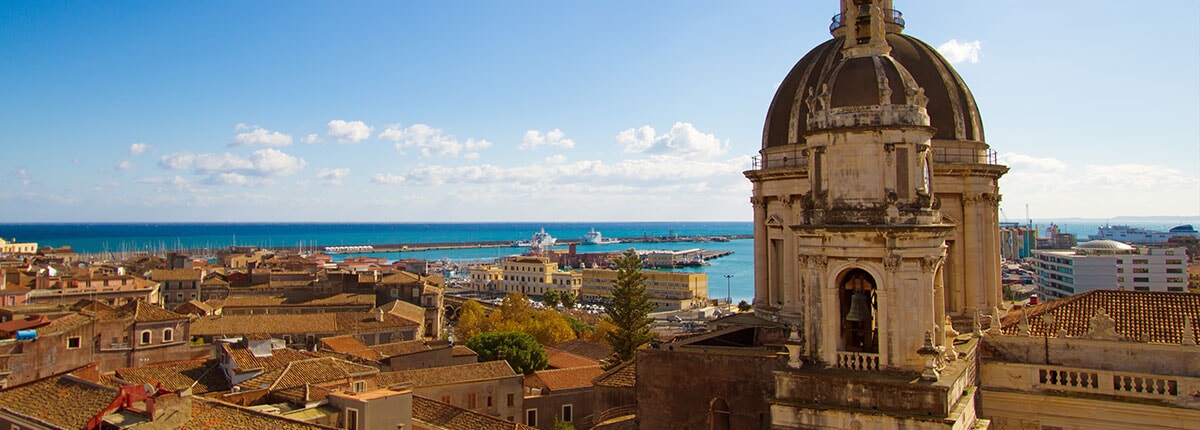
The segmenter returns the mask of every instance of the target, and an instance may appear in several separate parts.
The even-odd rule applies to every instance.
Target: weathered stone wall
[[[731,429],[757,430],[764,427],[770,419],[770,407],[767,402],[773,396],[774,386],[773,371],[782,368],[783,361],[775,356],[723,351],[719,348],[708,348],[706,352],[678,349],[671,351],[648,349],[637,352],[637,414],[640,428],[653,429],[709,429],[710,403],[719,397],[729,405]]]

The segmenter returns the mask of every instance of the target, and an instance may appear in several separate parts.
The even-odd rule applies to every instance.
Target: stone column
[[[755,190],[755,197],[751,198],[754,213],[753,217],[754,245],[754,262],[753,266],[754,270],[753,283],[755,292],[753,302],[756,307],[770,305],[767,290],[769,286],[768,279],[768,258],[767,251],[769,244],[766,224],[766,205],[765,198],[761,196],[761,190]]]

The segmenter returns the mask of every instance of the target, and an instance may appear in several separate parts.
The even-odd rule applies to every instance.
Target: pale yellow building
[[[684,310],[706,305],[708,300],[708,279],[706,273],[678,272],[651,270],[641,270],[645,278],[644,283],[651,302],[655,304],[658,310]],[[603,302],[611,300],[613,287],[616,280],[617,271],[610,269],[584,269],[582,273],[583,282],[581,298],[586,301],[598,301]]]
[[[36,242],[20,243],[15,241],[15,237],[11,242],[0,237],[0,254],[33,254],[37,252],[38,245]]]
[[[558,264],[545,257],[518,257],[502,262],[500,267],[486,266],[470,269],[470,282],[473,290],[483,292],[493,292],[502,294],[519,293],[528,296],[540,296],[550,291],[566,292],[578,296],[580,291],[582,276],[578,271],[563,271],[558,268]]]

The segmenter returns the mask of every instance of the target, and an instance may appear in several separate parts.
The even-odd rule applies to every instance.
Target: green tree
[[[654,337],[650,329],[652,322],[648,315],[656,306],[650,302],[644,283],[645,276],[641,271],[641,260],[634,250],[630,249],[612,262],[618,268],[613,287],[612,300],[605,305],[605,317],[616,327],[606,334],[606,341],[615,353],[609,364],[610,368],[633,358],[636,350],[649,343]]]
[[[568,315],[564,315],[564,318],[578,338],[584,338],[590,335],[595,329],[586,323],[574,317]]]
[[[556,417],[554,424],[552,428],[554,430],[575,430],[575,426],[570,422],[566,422]]]
[[[738,310],[741,312],[747,312],[751,310],[752,309],[752,305],[747,302],[748,301],[742,300],[738,303]]]
[[[569,292],[561,292],[559,297],[562,305],[568,309],[574,309],[577,304],[575,293]]]
[[[542,303],[548,308],[555,308],[560,302],[560,292],[555,290],[551,290],[544,293]]]
[[[523,374],[529,374],[537,370],[541,370],[547,368],[547,356],[543,346],[536,341],[532,335],[520,332],[486,332],[473,337],[468,341],[466,346],[477,353],[479,362],[485,362],[505,359],[516,372]]]

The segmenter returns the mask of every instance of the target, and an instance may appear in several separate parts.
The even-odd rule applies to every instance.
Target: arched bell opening
[[[841,336],[840,351],[878,353],[878,339],[876,282],[869,273],[861,269],[851,269],[842,276],[839,285]]]

